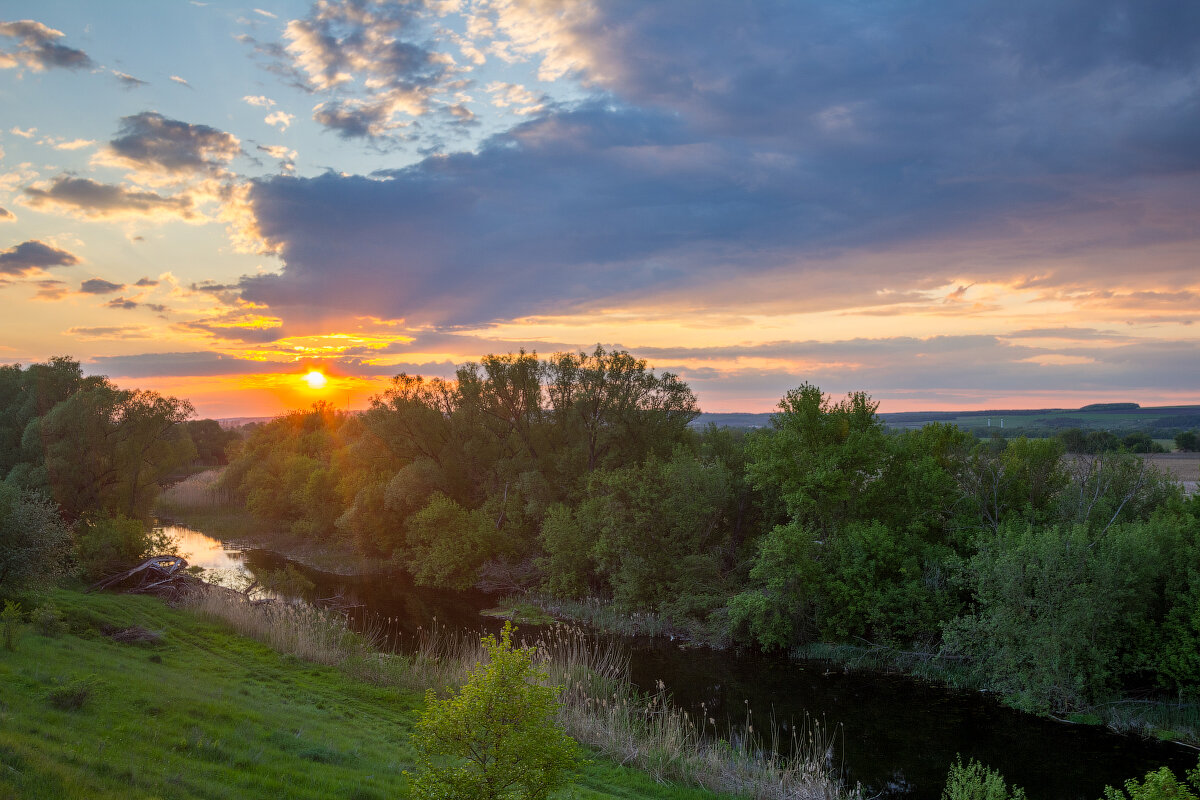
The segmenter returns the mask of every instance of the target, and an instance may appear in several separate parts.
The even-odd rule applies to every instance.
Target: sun
[[[311,389],[320,389],[325,387],[327,383],[327,379],[325,375],[319,371],[313,370],[304,375],[303,379]]]

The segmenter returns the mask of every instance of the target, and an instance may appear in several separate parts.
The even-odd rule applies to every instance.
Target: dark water
[[[1181,773],[1197,764],[1197,752],[1186,747],[1117,735],[1100,728],[1057,723],[1006,709],[986,695],[935,688],[898,676],[841,673],[837,668],[813,662],[795,662],[754,652],[716,651],[704,648],[683,648],[667,640],[638,638],[621,640],[630,648],[632,680],[641,688],[652,689],[658,679],[664,681],[678,705],[699,714],[701,703],[721,731],[740,726],[750,717],[759,733],[769,729],[772,720],[782,727],[812,717],[836,733],[836,758],[849,782],[861,781],[871,796],[917,800],[938,800],[948,767],[958,753],[1000,770],[1009,782],[1023,786],[1031,800],[1099,800],[1106,785],[1121,786],[1125,780],[1165,765]],[[389,631],[409,637],[434,624],[474,630],[495,630],[501,623],[478,613],[492,604],[484,594],[417,589],[406,576],[342,577],[295,565],[317,586],[312,599],[336,596],[356,607],[349,613],[358,624],[385,619]],[[280,568],[291,562],[269,551],[247,550],[243,562],[250,573]]]

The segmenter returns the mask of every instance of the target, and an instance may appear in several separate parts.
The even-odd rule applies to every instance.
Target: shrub
[[[22,617],[20,603],[11,601],[5,601],[4,608],[0,615],[0,628],[2,628],[5,650],[15,651]]]
[[[1010,789],[1006,786],[1003,776],[997,771],[989,768],[972,759],[964,767],[960,754],[950,768],[942,795],[942,800],[1025,800],[1026,796],[1022,788],[1014,786]]]
[[[118,515],[99,517],[89,520],[82,525],[76,543],[76,553],[84,578],[96,579],[133,566],[152,555],[166,554],[173,551],[170,540],[164,533],[151,531],[139,520]]]
[[[1146,774],[1143,782],[1132,779],[1125,782],[1124,792],[1108,785],[1105,789],[1104,800],[1197,800],[1197,792],[1200,792],[1200,765],[1187,776],[1187,783],[1180,782],[1167,766]]]
[[[47,695],[49,702],[57,709],[68,711],[74,711],[83,708],[92,697],[95,691],[97,680],[90,676],[86,678],[77,678],[64,685],[50,690]]]
[[[418,753],[418,772],[413,778],[413,797],[433,800],[542,800],[569,781],[579,762],[578,747],[557,722],[559,688],[545,686],[546,672],[533,664],[534,647],[512,647],[512,623],[504,626],[499,642],[490,634],[481,641],[489,659],[473,667],[467,682],[457,694],[439,702],[431,689],[426,695],[427,708],[418,721],[412,738]]]
[[[39,633],[44,636],[55,636],[64,631],[66,627],[62,613],[52,605],[46,605],[33,610],[30,615],[30,620]]]
[[[57,504],[36,492],[23,492],[12,486],[0,481],[0,587],[34,588],[54,582],[64,571],[70,548],[70,532],[60,516]]]

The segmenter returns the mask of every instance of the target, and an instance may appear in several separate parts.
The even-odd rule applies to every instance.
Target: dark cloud
[[[63,266],[71,266],[79,263],[79,258],[66,250],[54,247],[38,240],[28,240],[0,252],[0,275],[21,275],[34,271]]]
[[[479,151],[437,157],[378,177],[273,178],[254,182],[249,199],[261,230],[284,256],[282,273],[245,279],[245,298],[277,306],[327,306],[416,322],[462,324],[687,294],[693,307],[731,303],[857,308],[885,289],[892,302],[945,281],[1014,281],[1037,263],[1045,285],[1081,286],[1153,273],[1178,289],[1192,284],[1200,207],[1200,80],[1200,5],[1179,2],[917,4],[699,4],[680,0],[651,4],[628,2],[596,5],[589,14],[561,14],[563,29],[533,43],[605,95],[571,109],[554,109],[485,143]],[[347,68],[334,49],[342,37],[311,28],[309,78],[332,91]],[[327,120],[359,136],[372,122],[351,115]],[[1175,259],[1143,260],[1148,247],[1177,244]]]
[[[133,286],[144,288],[155,287],[159,284],[159,280],[152,279],[147,277],[143,277],[136,282]]]
[[[103,307],[124,310],[132,310],[137,308],[139,304],[135,301],[124,297],[118,297],[105,302]]]
[[[4,221],[8,222],[15,221],[16,217],[13,213],[6,209],[0,206],[0,221]]]
[[[29,205],[35,208],[59,209],[91,218],[107,218],[128,216],[192,218],[196,216],[191,198],[185,195],[173,197],[164,196],[156,193],[96,182],[90,179],[62,175],[55,178],[48,188],[25,187],[24,191]]]
[[[786,341],[755,345],[711,348],[636,348],[634,354],[648,359],[658,368],[680,373],[700,394],[712,397],[735,393],[742,399],[780,397],[785,391],[807,381],[836,396],[864,389],[880,399],[899,399],[909,396],[932,397],[958,402],[997,396],[1038,393],[1071,395],[1083,392],[1103,393],[1118,390],[1157,392],[1166,386],[1179,391],[1200,391],[1200,372],[1180,373],[1180,365],[1194,359],[1194,341],[1137,339],[1118,345],[1072,343],[1059,347],[1038,347],[1015,344],[999,336],[970,335],[921,338],[903,337],[833,341]],[[764,357],[796,366],[766,369],[738,366],[737,359]]]
[[[80,292],[87,294],[110,294],[121,290],[125,288],[124,284],[120,284],[97,278],[94,278],[83,281],[80,287]]]
[[[168,377],[209,377],[231,375],[300,372],[318,362],[268,361],[245,359],[213,352],[184,352],[180,353],[152,353],[122,356],[95,357],[89,365],[95,373],[131,378]],[[449,362],[402,363],[391,365],[380,365],[353,358],[332,358],[319,361],[319,366],[328,374],[362,377],[388,377],[401,373],[448,376],[453,374],[454,365]]]
[[[15,47],[8,49],[0,49],[0,68],[22,66],[37,71],[53,68],[79,69],[93,67],[94,63],[84,51],[62,45],[57,41],[64,37],[63,33],[34,20],[0,22],[0,36],[16,39]]]
[[[173,175],[186,175],[217,172],[242,151],[239,140],[231,134],[203,124],[192,124],[168,118],[156,112],[148,111],[121,118],[121,126],[116,137],[108,145],[107,154],[111,159],[130,167]]]

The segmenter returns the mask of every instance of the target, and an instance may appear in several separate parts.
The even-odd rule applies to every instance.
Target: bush
[[[53,582],[65,571],[70,547],[70,532],[60,516],[58,505],[36,492],[23,491],[0,481],[0,587],[19,589],[40,587]]]
[[[64,685],[50,690],[47,695],[48,701],[57,709],[68,711],[79,710],[84,707],[94,694],[97,682],[95,678],[90,676],[86,678],[77,678]]]
[[[20,603],[11,601],[5,601],[4,608],[0,615],[0,626],[2,630],[5,650],[15,651],[22,617]]]
[[[1105,788],[1104,800],[1197,800],[1197,792],[1200,792],[1200,765],[1187,776],[1187,783],[1181,783],[1166,766],[1146,774],[1143,783],[1133,779],[1127,780],[1123,791],[1110,786]]]
[[[412,738],[417,751],[418,771],[413,778],[413,797],[428,800],[541,800],[568,783],[579,763],[578,747],[557,722],[559,688],[542,685],[547,678],[543,669],[533,666],[534,647],[512,647],[512,623],[504,626],[499,642],[493,635],[482,638],[488,659],[472,668],[467,683],[457,694],[439,702],[431,689],[426,696],[427,708],[418,721]]]
[[[1003,776],[997,771],[989,768],[972,759],[964,767],[960,754],[950,768],[942,795],[942,800],[1025,800],[1026,795],[1020,787],[1013,786],[1010,790],[1006,785]]]
[[[62,613],[52,605],[44,605],[31,612],[30,620],[39,633],[44,636],[55,636],[64,631],[66,627]]]
[[[165,534],[148,529],[142,521],[118,515],[99,517],[86,521],[82,526],[76,541],[76,553],[84,578],[97,579],[130,568],[148,557],[173,552],[173,546]]]

